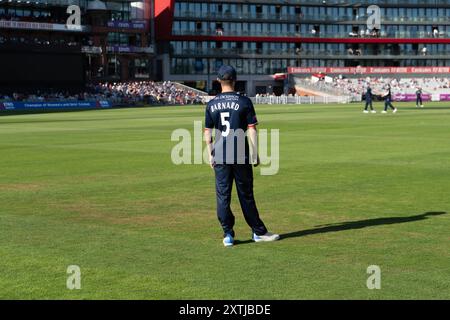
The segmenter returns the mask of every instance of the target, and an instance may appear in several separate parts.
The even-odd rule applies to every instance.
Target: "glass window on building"
[[[216,73],[224,63],[223,59],[215,59],[215,63],[213,64],[214,70],[213,68],[212,72]]]
[[[144,58],[136,58],[138,59],[134,59],[134,77],[137,78],[149,78],[150,72],[150,67],[149,60]]]
[[[109,56],[107,62],[107,71],[109,76],[120,76],[120,63],[119,59],[115,56]]]
[[[206,63],[207,65],[206,59],[196,58],[195,61],[194,69],[196,74],[205,74],[206,72]]]

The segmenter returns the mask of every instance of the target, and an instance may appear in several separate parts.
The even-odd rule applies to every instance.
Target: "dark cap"
[[[237,77],[236,71],[232,66],[224,65],[219,69],[218,74],[218,79],[221,80],[235,81]]]

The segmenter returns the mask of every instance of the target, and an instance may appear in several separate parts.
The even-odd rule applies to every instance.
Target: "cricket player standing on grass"
[[[365,105],[364,113],[369,113],[369,111],[368,109],[370,105],[371,113],[376,113],[376,112],[373,107],[373,104],[372,99],[373,99],[372,90],[370,85],[368,85],[367,88],[365,95],[366,104]]]
[[[215,172],[217,209],[218,218],[224,233],[223,243],[225,247],[231,247],[234,243],[235,234],[234,230],[235,218],[230,208],[233,179],[235,182],[240,203],[246,221],[252,230],[252,239],[256,242],[269,242],[278,240],[280,236],[276,234],[269,233],[259,215],[253,192],[253,172],[252,165],[259,166],[259,160],[257,145],[257,120],[253,104],[250,99],[235,92],[234,88],[236,79],[236,70],[230,66],[222,66],[218,73],[218,79],[222,88],[222,93],[218,95],[208,103],[205,113],[205,140],[207,144],[210,163]],[[213,129],[215,129],[214,147],[212,135]]]
[[[389,108],[390,108],[394,111],[392,112],[396,114],[397,110],[392,104],[392,94],[391,87],[392,86],[388,85],[386,90],[388,90],[384,93],[383,97],[385,101],[385,107],[382,113],[387,113],[388,109]]]
[[[421,108],[425,107],[423,105],[422,93],[423,94],[422,88],[418,87],[416,91],[416,106],[417,108],[421,107]]]

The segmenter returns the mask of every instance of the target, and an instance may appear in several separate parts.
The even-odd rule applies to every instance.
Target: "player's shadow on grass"
[[[284,240],[284,239],[301,237],[310,235],[351,230],[383,225],[399,224],[419,221],[428,219],[429,217],[443,215],[448,213],[446,212],[426,212],[426,213],[418,215],[406,217],[397,217],[379,218],[355,221],[344,222],[340,223],[324,225],[317,226],[316,228],[304,230],[283,234],[280,235],[280,240]],[[250,243],[253,241],[250,240],[246,241],[236,241],[235,243],[236,245]]]

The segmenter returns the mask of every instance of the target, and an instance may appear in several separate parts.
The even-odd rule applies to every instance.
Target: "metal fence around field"
[[[345,97],[340,96],[330,97],[310,96],[304,97],[306,96],[260,96],[251,98],[252,102],[256,104],[292,104],[296,105],[307,104],[347,104],[352,102],[356,102],[355,97],[343,96]]]

